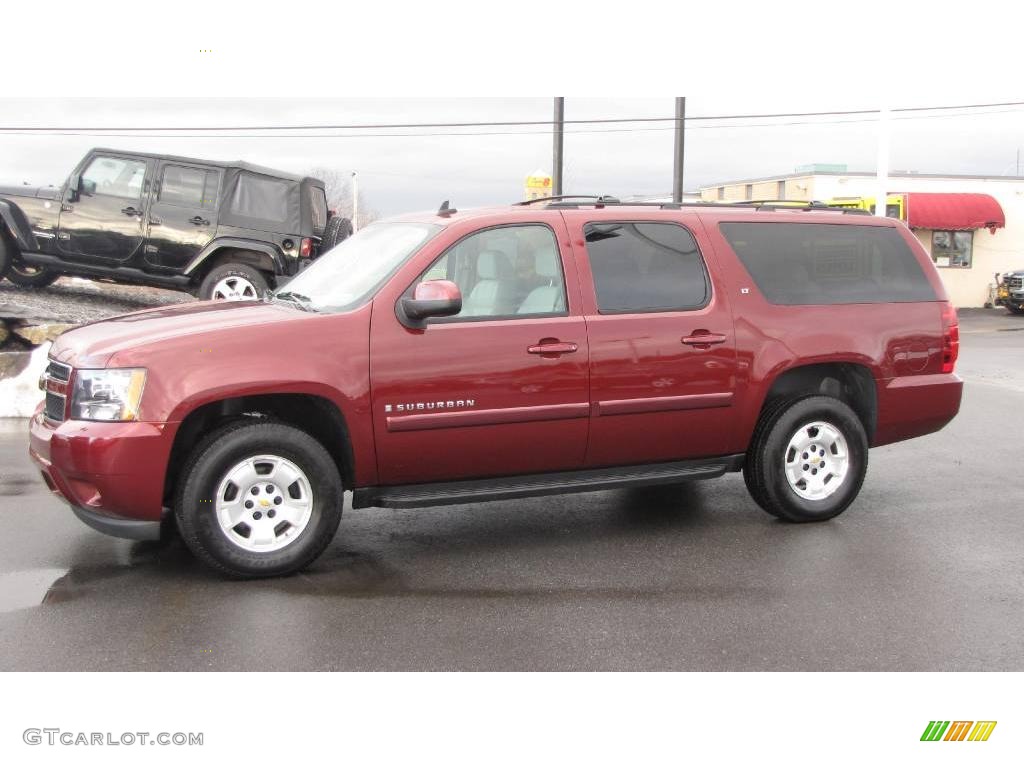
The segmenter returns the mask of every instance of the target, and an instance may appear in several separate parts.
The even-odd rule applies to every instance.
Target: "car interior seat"
[[[548,284],[536,287],[529,293],[518,308],[518,314],[548,314],[564,310],[564,295],[559,281],[560,273],[558,262],[558,255],[553,247],[543,247],[536,252],[534,258],[534,269],[538,277],[546,279]]]
[[[496,316],[513,314],[515,299],[514,271],[510,260],[501,251],[487,250],[480,253],[477,260],[477,282],[464,302],[460,315],[465,317],[484,316]]]

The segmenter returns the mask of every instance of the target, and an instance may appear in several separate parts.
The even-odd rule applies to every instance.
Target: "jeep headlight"
[[[137,421],[141,398],[146,378],[146,370],[139,368],[127,369],[114,369],[76,370],[71,403],[71,419],[110,421]]]

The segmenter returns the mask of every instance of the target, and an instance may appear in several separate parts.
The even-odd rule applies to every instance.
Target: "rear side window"
[[[767,300],[773,304],[794,305],[933,301],[937,296],[911,249],[896,230],[888,227],[770,222],[727,222],[720,224],[721,231]]]
[[[680,311],[696,309],[706,305],[710,297],[710,288],[705,268],[695,240],[687,229],[674,223],[652,222],[602,222],[587,224],[584,229],[588,257],[593,275],[598,307],[601,313]]]
[[[282,223],[286,221],[291,192],[293,185],[285,181],[250,173],[241,173],[238,178],[230,203],[232,213],[251,219],[261,219],[269,222]]]
[[[218,177],[215,171],[183,166],[168,165],[163,168],[158,198],[160,202],[183,207],[213,209],[216,197]]]

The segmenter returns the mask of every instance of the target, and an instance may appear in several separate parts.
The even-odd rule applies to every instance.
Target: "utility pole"
[[[552,196],[560,196],[563,192],[563,160],[564,138],[564,97],[554,97],[554,108],[553,155]]]
[[[675,97],[675,119],[673,181],[672,201],[676,203],[681,203],[683,198],[684,143],[685,119],[685,97]]]
[[[354,234],[358,229],[358,181],[357,172],[353,171],[351,175],[352,179],[351,187],[352,197],[352,230]]]
[[[890,131],[890,109],[886,106],[879,109],[878,136],[878,153],[876,177],[875,216],[886,216],[887,208]]]

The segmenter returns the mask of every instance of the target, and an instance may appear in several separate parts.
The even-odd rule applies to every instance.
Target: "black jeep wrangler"
[[[348,219],[329,215],[323,181],[240,162],[221,162],[96,148],[85,156],[62,187],[0,186],[0,276],[22,287],[44,287],[63,274],[190,291],[202,298],[242,299],[259,297],[349,235],[353,229]]]

